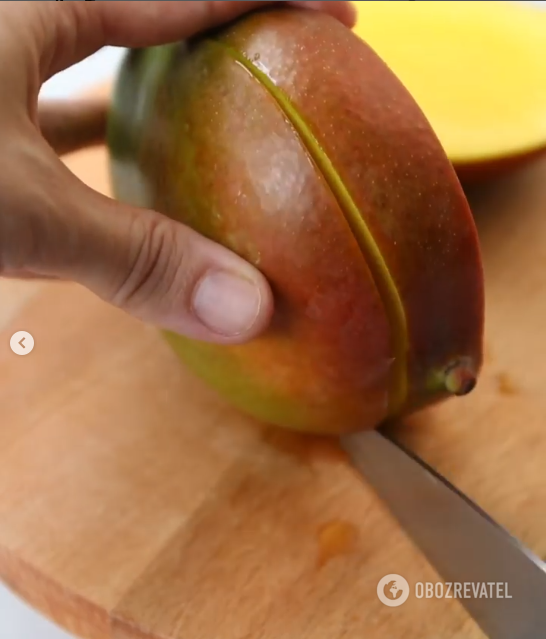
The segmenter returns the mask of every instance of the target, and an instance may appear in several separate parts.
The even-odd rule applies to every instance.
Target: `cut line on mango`
[[[426,1],[354,2],[358,11],[358,21],[353,31],[376,51],[396,74],[422,109],[452,162],[457,168],[472,167],[493,168],[514,159],[529,157],[546,148],[546,10],[540,6],[514,2],[477,1],[465,2]]]

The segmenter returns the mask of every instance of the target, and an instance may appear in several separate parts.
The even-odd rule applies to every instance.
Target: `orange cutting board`
[[[477,639],[484,636],[454,599],[416,599],[415,584],[439,579],[367,485],[354,471],[333,441],[287,434],[255,422],[232,409],[182,367],[156,330],[106,305],[78,286],[62,283],[0,281],[0,579],[34,607],[72,633],[90,639]],[[546,167],[545,158],[471,195],[484,253],[487,292],[486,363],[480,383],[470,396],[449,402],[409,419],[399,427],[399,437],[541,556],[546,552]],[[83,181],[107,194],[109,190],[105,150],[98,148],[69,156],[66,163]],[[407,578],[412,593],[405,605],[389,609],[378,600],[376,588],[380,578],[393,572]],[[10,352],[9,337],[18,330],[30,331],[36,342],[32,353],[22,358]]]

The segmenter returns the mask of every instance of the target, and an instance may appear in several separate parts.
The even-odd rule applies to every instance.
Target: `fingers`
[[[323,11],[331,15],[349,28],[353,28],[355,26],[357,19],[357,10],[355,5],[353,2],[333,1],[315,2],[315,1],[304,0],[300,2],[292,2],[291,4],[304,8]]]
[[[34,177],[27,189],[11,199],[0,213],[0,274],[11,276],[30,274],[76,281],[106,301],[144,321],[195,339],[225,344],[242,343],[259,335],[268,326],[273,310],[272,293],[263,275],[249,264],[228,250],[204,238],[190,229],[154,212],[120,205],[88,188],[76,179],[44,143],[27,148],[26,171]],[[17,178],[3,173],[0,183]]]
[[[105,97],[100,99],[85,99],[66,101],[49,100],[38,104],[38,124],[43,136],[60,156],[83,148],[103,143],[106,134],[108,101]],[[171,12],[176,20],[181,11],[168,2],[151,3],[111,2],[107,5],[102,5],[105,18],[101,18],[101,28],[90,37],[106,40],[111,44],[155,44],[165,38],[165,28],[168,32],[175,28],[175,22],[164,20]],[[195,2],[184,5],[184,29],[186,35],[224,22],[267,2]],[[352,3],[335,1],[325,2],[305,0],[288,4],[327,12],[349,26],[354,26],[356,10]],[[137,4],[136,11],[130,12],[130,17],[121,22],[115,19],[128,13],[126,4]],[[141,26],[143,22],[149,22],[144,33]],[[180,33],[180,24],[177,31],[172,31],[172,37]],[[63,60],[61,66],[65,66],[71,61]],[[128,26],[132,19],[135,23],[134,27]],[[155,5],[167,5],[159,10]],[[90,24],[96,24],[91,19]],[[89,43],[95,49],[95,44]]]
[[[115,0],[109,2],[47,3],[43,3],[44,18],[43,22],[48,27],[43,31],[42,54],[42,72],[44,81],[53,74],[85,58],[104,46],[141,47],[153,46],[186,38],[206,29],[229,21],[258,7],[273,4],[274,0],[268,2],[250,1],[218,1],[174,2],[162,0],[151,2]],[[356,11],[353,3],[341,1],[302,1],[287,3],[301,7],[327,12],[352,29],[356,21]]]
[[[41,102],[38,107],[38,123],[40,131],[46,140],[59,155],[74,152],[83,148],[100,144],[104,141],[107,124],[108,101],[104,99],[80,99],[82,100],[58,101],[51,101]]]
[[[103,44],[133,47],[152,46],[173,39],[181,39],[232,20],[248,12],[273,3],[261,1],[202,1],[180,4],[164,1],[145,3],[145,9],[140,2],[114,1],[107,4],[87,5],[89,14],[94,10],[101,10],[101,21],[104,28],[102,38],[107,40]],[[354,26],[356,15],[355,6],[348,2],[328,1],[305,1],[284,3],[305,8],[322,11],[330,14],[350,27]]]
[[[23,270],[18,271],[13,271],[9,275],[5,274],[3,277],[11,279],[28,280],[55,280],[60,279],[55,276],[43,275],[38,275],[34,273]]]

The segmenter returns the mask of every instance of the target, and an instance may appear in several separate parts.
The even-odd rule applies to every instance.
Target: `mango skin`
[[[112,185],[115,198],[140,206],[153,208],[233,250],[260,269],[272,284],[277,307],[269,330],[251,343],[235,346],[208,344],[168,333],[164,335],[180,359],[233,404],[262,421],[305,432],[336,434],[376,427],[386,419],[442,401],[451,395],[445,384],[446,370],[459,360],[476,377],[482,365],[483,277],[476,228],[456,174],[422,112],[394,74],[359,37],[330,17],[314,11],[286,8],[257,11],[223,28],[184,43],[129,52],[120,71],[112,106],[109,131]],[[366,251],[357,228],[364,221],[387,266],[403,308],[405,325],[394,323],[374,259]],[[359,212],[357,222],[317,163],[317,154],[327,157]],[[280,90],[317,141],[312,150],[282,109],[274,92]],[[275,90],[265,88],[259,74],[271,80]]]

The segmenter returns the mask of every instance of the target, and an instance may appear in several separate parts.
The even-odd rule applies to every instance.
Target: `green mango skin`
[[[475,226],[458,179],[425,118],[399,81],[365,43],[335,20],[315,11],[282,8],[255,12],[219,30],[184,43],[129,52],[120,71],[110,115],[109,140],[113,194],[119,200],[160,211],[236,252],[262,271],[273,287],[276,307],[271,325],[264,335],[246,345],[228,346],[200,342],[169,333],[164,334],[179,358],[233,404],[262,421],[305,432],[337,434],[374,427],[395,414],[406,413],[449,397],[444,374],[453,362],[462,361],[471,375],[477,375],[482,365],[483,275]],[[388,290],[358,228],[365,222],[395,284],[405,315],[406,342],[389,306]],[[317,143],[311,146],[284,111],[276,93],[278,89]],[[326,156],[358,212],[354,214],[320,163]]]

